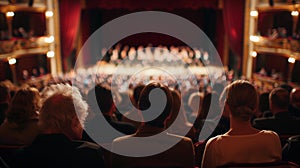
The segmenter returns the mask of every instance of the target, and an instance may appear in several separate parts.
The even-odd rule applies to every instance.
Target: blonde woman
[[[252,84],[246,81],[238,80],[227,86],[225,90],[227,91],[225,101],[225,108],[230,112],[230,128],[228,132],[222,135],[217,136],[208,140],[205,149],[202,161],[202,168],[212,168],[228,164],[237,163],[254,163],[271,162],[281,160],[281,146],[279,137],[275,132],[263,130],[261,131],[252,127],[250,120],[255,112],[258,102],[257,92]]]

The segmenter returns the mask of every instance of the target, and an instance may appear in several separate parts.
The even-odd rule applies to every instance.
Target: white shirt
[[[206,145],[202,161],[202,168],[212,168],[230,163],[256,163],[271,162],[281,160],[281,145],[280,140],[278,136],[275,132],[263,130],[255,134],[247,135],[220,135],[213,138],[209,139]]]

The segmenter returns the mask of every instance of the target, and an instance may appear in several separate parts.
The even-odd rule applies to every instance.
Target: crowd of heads
[[[142,83],[131,86],[124,92],[120,93],[118,89],[107,82],[99,83],[84,93],[80,88],[66,84],[50,84],[39,89],[26,85],[19,87],[13,86],[5,82],[0,82],[0,89],[1,95],[0,99],[2,124],[14,125],[14,128],[22,129],[26,127],[29,121],[37,120],[38,134],[63,134],[72,140],[82,140],[82,137],[86,123],[97,114],[105,115],[118,122],[128,123],[137,130],[143,126],[155,127],[165,129],[173,127],[168,131],[191,138],[196,143],[206,121],[211,123],[211,137],[225,133],[230,129],[229,121],[233,120],[252,124],[252,121],[256,118],[264,117],[267,110],[272,111],[267,115],[272,116],[285,110],[288,111],[291,107],[298,112],[290,114],[295,117],[299,116],[299,88],[293,88],[288,90],[283,87],[278,87],[267,93],[260,93],[251,81],[239,80],[233,82],[226,85],[222,83],[215,83],[211,89],[196,88],[192,87],[187,89],[182,90],[178,87],[171,85],[165,84],[161,81],[151,79],[146,84]],[[156,118],[150,121],[144,121],[142,116],[155,115],[158,111],[149,111],[153,105],[151,95],[157,89],[161,90],[165,96],[165,105],[163,109]],[[129,112],[141,116],[137,122],[122,115],[119,110],[120,104]],[[188,128],[189,132],[179,132],[183,127]],[[218,102],[212,102],[213,97],[217,98]],[[204,79],[199,78],[198,83],[201,83]],[[161,101],[161,97],[155,99],[155,101]],[[30,145],[28,144],[15,144],[18,145]],[[269,107],[265,107],[268,102]]]

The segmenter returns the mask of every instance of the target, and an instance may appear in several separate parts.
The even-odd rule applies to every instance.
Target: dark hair
[[[144,109],[145,110],[146,110],[150,108],[151,104],[149,97],[152,90],[156,89],[160,89],[165,93],[166,97],[166,104],[164,109],[158,117],[152,120],[145,123],[147,125],[149,125],[157,127],[162,127],[162,129],[165,125],[165,122],[168,118],[170,114],[172,107],[172,99],[173,99],[170,91],[168,87],[160,83],[156,82],[152,82],[146,86],[145,87],[142,91],[139,98],[138,105],[139,109],[142,110],[142,114]]]
[[[219,104],[211,104],[211,102],[212,96],[217,97],[219,97],[218,93],[214,92],[210,93],[209,93],[204,96],[202,104],[201,110],[199,114],[201,117],[199,118],[206,119],[208,117],[211,117],[209,118],[207,119],[215,119],[216,117],[221,115],[221,110]],[[209,110],[209,109],[213,110],[211,111],[211,115],[209,116],[208,116]]]
[[[137,105],[138,99],[139,101],[139,97],[140,95],[142,90],[144,89],[145,85],[142,84],[138,85],[133,89],[133,97],[134,103],[132,104]]]
[[[259,108],[260,112],[264,112],[269,110],[269,93],[267,92],[260,94],[259,99]]]
[[[104,113],[108,113],[110,110],[114,102],[113,103],[113,99],[110,86],[108,85],[103,84],[99,84],[95,86],[95,94],[97,102],[98,105],[101,112]]]
[[[286,89],[280,88],[276,88],[272,90],[269,96],[270,104],[271,102],[272,106],[274,106],[281,109],[287,109],[289,105],[289,93]]]

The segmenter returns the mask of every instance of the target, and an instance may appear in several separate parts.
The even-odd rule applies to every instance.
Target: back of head
[[[259,99],[259,108],[260,112],[264,112],[269,110],[269,93],[267,92],[260,94]]]
[[[221,110],[219,105],[213,104],[212,103],[212,97],[219,97],[219,94],[217,92],[213,92],[205,95],[203,99],[201,111],[199,114],[200,115],[202,119],[214,119],[221,115]],[[208,115],[209,114],[211,115]]]
[[[165,122],[168,118],[170,114],[172,107],[172,99],[173,99],[170,91],[168,87],[160,83],[156,82],[151,82],[153,83],[150,83],[143,89],[139,98],[138,105],[139,110],[143,111],[149,109],[151,106],[150,97],[150,93],[155,89],[161,89],[164,93],[166,97],[166,103],[163,110],[158,117],[152,120],[145,123],[147,125],[149,125],[157,127],[161,127],[161,128],[165,127]],[[156,97],[156,99],[161,99],[160,97]]]
[[[181,117],[180,111],[181,105],[181,97],[178,91],[174,90],[171,90],[172,98],[172,109],[170,114],[170,118],[168,120],[167,126],[169,126],[175,121],[177,117]]]
[[[48,93],[48,97],[45,98],[43,105],[40,112],[40,123],[43,133],[61,133],[67,135],[71,139],[81,139],[82,131],[87,114],[87,105],[85,101],[83,101],[80,93],[78,89],[69,85],[61,84],[51,85],[49,89],[52,93]]]
[[[192,110],[192,112],[196,112],[201,109],[202,105],[202,96],[200,92],[195,92],[191,94],[189,98],[188,103],[189,106]]]
[[[106,114],[110,112],[113,105],[114,104],[112,95],[110,86],[108,85],[103,84],[99,84],[95,86],[95,94],[97,103],[99,108],[102,113]]]
[[[280,88],[276,88],[272,90],[269,96],[269,100],[270,106],[271,111],[273,112],[277,110],[288,110],[289,102],[289,93],[286,89]]]
[[[133,99],[134,103],[133,104],[137,106],[137,103],[139,99],[139,97],[141,93],[141,92],[145,86],[146,85],[139,84],[141,85],[136,86],[133,90]]]
[[[287,84],[283,84],[279,86],[279,87],[284,89],[288,91],[289,94],[292,90],[293,88],[293,87]]]
[[[15,95],[12,100],[11,105],[7,112],[7,120],[14,123],[19,124],[25,123],[27,121],[34,118],[37,118],[39,109],[40,109],[40,99],[39,92],[37,89],[28,87],[29,88],[23,88],[17,91]]]
[[[250,120],[256,109],[258,101],[258,96],[255,88],[252,84],[247,81],[241,80],[237,80],[226,87],[227,94],[225,103],[228,105],[231,112],[231,116],[235,118],[239,119],[242,121],[246,121]]]

